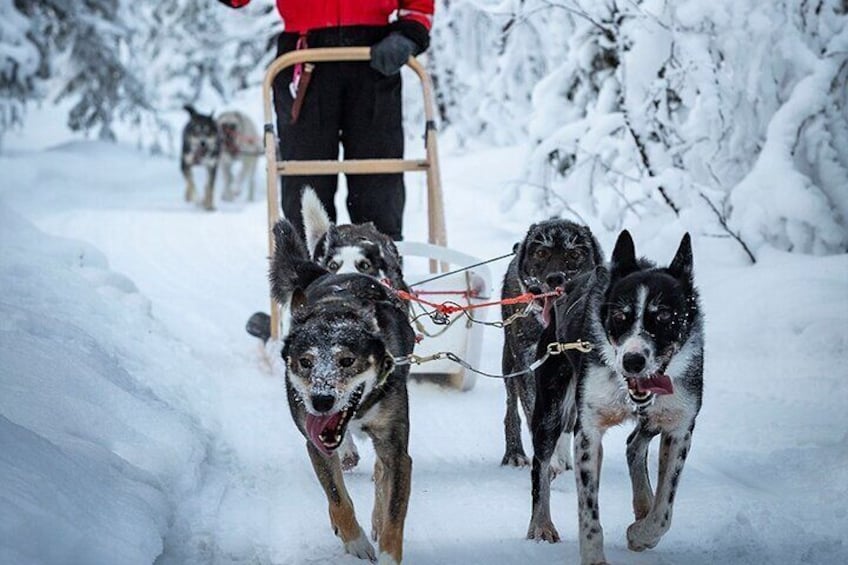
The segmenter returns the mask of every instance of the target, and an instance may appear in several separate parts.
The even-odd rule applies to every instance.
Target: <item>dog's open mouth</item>
[[[366,383],[362,383],[353,393],[347,405],[336,413],[321,415],[306,414],[306,429],[308,437],[316,447],[326,455],[331,455],[341,444],[348,424],[357,411]]]
[[[646,377],[625,377],[630,398],[637,404],[644,404],[650,401],[654,395],[668,395],[674,392],[671,378],[664,374],[659,372]]]

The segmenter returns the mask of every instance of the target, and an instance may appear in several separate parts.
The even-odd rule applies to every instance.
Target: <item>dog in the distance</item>
[[[198,165],[206,168],[206,182],[204,188],[204,194],[201,204],[207,210],[214,210],[214,186],[221,150],[221,140],[217,123],[212,115],[200,114],[192,105],[185,105],[184,109],[189,113],[189,121],[184,127],[182,136],[181,165],[181,170],[186,183],[185,196],[186,203],[195,201],[196,188],[191,170]]]
[[[312,187],[306,187],[302,194],[302,214],[307,247],[310,256],[315,262],[334,273],[359,273],[370,276],[379,281],[386,281],[393,289],[408,290],[403,277],[400,254],[391,238],[378,231],[373,223],[336,225],[332,223],[323,205]],[[357,465],[360,457],[351,433],[347,432],[339,451],[343,468],[348,471]]]
[[[555,304],[555,323],[547,328],[542,341],[572,342],[586,339],[594,346],[588,354],[575,351],[551,358],[537,369],[537,398],[532,427],[534,454],[532,473],[532,515],[527,538],[556,542],[560,538],[550,518],[550,486],[548,466],[569,411],[576,409],[574,451],[581,563],[590,564],[605,563],[603,531],[599,519],[598,492],[602,455],[602,436],[608,428],[633,419],[636,427],[627,440],[626,454],[633,491],[632,502],[635,520],[627,529],[628,548],[637,551],[655,547],[670,526],[676,490],[691,443],[695,420],[702,404],[703,368],[703,321],[693,274],[693,259],[689,234],[685,234],[669,266],[662,268],[636,256],[632,238],[626,230],[619,235],[608,270],[601,267],[577,280]],[[646,462],[651,439],[660,434],[658,477],[656,489],[652,489]]]
[[[224,185],[222,199],[226,201],[230,201],[239,196],[246,184],[248,191],[248,200],[253,202],[255,193],[255,174],[258,158],[262,153],[262,142],[257,129],[252,120],[245,113],[235,110],[224,112],[218,116],[217,123],[220,131],[221,147],[219,164]],[[235,164],[239,165],[238,176],[234,177]]]
[[[522,241],[516,246],[515,255],[508,267],[502,289],[502,299],[511,298],[529,292],[542,294],[563,286],[574,277],[591,270],[603,261],[600,246],[588,227],[563,219],[554,218],[531,225]],[[551,306],[555,301],[552,297],[534,302],[534,314],[526,317],[518,317],[509,325],[504,326],[504,342],[502,358],[502,367],[504,374],[527,370],[536,359],[537,346],[544,328],[550,322]],[[535,378],[532,372],[504,380],[507,395],[504,423],[506,448],[501,465],[522,466],[529,464],[521,441],[521,424],[518,405],[520,401],[529,428],[535,401]],[[553,469],[556,474],[571,467],[569,437],[563,436]],[[501,306],[503,319],[509,319],[526,308],[523,304]]]
[[[328,500],[332,527],[347,552],[357,557],[374,561],[378,556],[356,518],[353,505],[345,487],[338,450],[349,425],[356,423],[373,441],[376,457],[374,473],[375,497],[372,519],[372,538],[379,541],[379,563],[401,563],[403,531],[409,496],[412,461],[408,454],[409,421],[407,387],[409,365],[395,362],[413,352],[414,334],[407,320],[406,311],[398,306],[384,285],[369,276],[358,274],[334,274],[312,262],[298,234],[287,220],[281,220],[274,228],[276,249],[271,268],[272,294],[280,304],[287,305],[291,317],[289,334],[285,337],[282,354],[286,367],[286,387],[291,413],[298,428],[304,436],[310,460]]]

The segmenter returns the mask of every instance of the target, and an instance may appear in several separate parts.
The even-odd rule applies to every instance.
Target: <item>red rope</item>
[[[445,315],[450,315],[458,312],[499,305],[508,305],[522,303],[529,303],[536,299],[560,296],[563,292],[562,288],[558,288],[553,291],[537,294],[528,292],[512,298],[503,299],[499,301],[488,302],[463,306],[453,303],[439,303],[431,302],[420,298],[416,295],[423,293],[411,293],[401,290],[395,290],[396,294],[403,300],[418,302],[433,308],[438,312]]]

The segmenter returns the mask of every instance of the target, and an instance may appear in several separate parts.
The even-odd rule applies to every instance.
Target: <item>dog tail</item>
[[[272,294],[277,302],[286,305],[296,289],[304,289],[316,279],[329,272],[310,260],[307,250],[302,240],[292,224],[287,219],[280,219],[273,229],[275,241],[275,252],[272,261],[269,275]]]
[[[306,245],[310,257],[313,257],[318,243],[323,236],[328,232],[331,222],[328,214],[313,188],[307,185],[303,190],[301,202],[304,232],[306,239]]]

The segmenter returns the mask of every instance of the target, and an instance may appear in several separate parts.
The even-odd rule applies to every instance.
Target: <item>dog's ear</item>
[[[183,107],[184,110],[188,112],[191,118],[193,119],[198,115],[196,109],[190,104],[185,104]]]
[[[616,242],[612,255],[610,269],[612,278],[620,278],[639,269],[635,253],[635,248],[633,240],[628,230],[623,230],[620,234]]]
[[[682,238],[677,251],[671,263],[668,268],[669,273],[677,279],[687,285],[691,285],[693,280],[693,258],[690,234],[687,232]]]
[[[275,243],[274,255],[271,261],[269,277],[270,278],[272,295],[279,303],[285,304],[296,287],[305,288],[319,277],[327,273],[321,266],[309,260],[305,246],[291,223],[285,219],[280,219],[274,227],[273,232]]]
[[[307,304],[307,298],[305,292],[299,288],[295,288],[291,296],[291,300],[290,309],[291,315],[294,320],[300,320],[305,313]]]
[[[327,232],[331,224],[330,218],[317,194],[313,188],[307,185],[303,189],[301,197],[301,207],[303,222],[303,226],[308,252],[310,257],[317,258],[315,253],[319,241]]]

